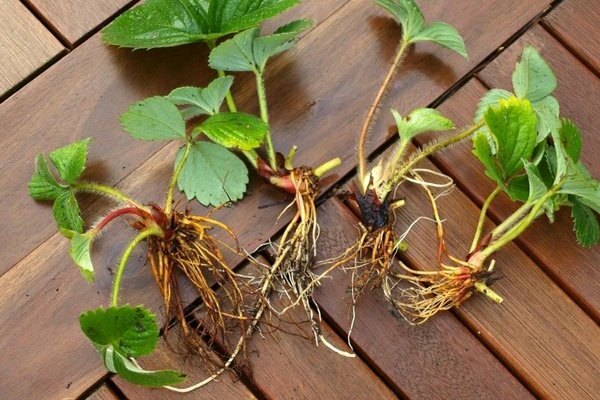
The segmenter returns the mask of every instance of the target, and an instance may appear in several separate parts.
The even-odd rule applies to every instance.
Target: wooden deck
[[[568,213],[561,213],[554,226],[539,220],[522,237],[498,254],[497,261],[503,277],[494,287],[507,300],[499,306],[480,296],[420,327],[412,327],[395,317],[378,293],[362,298],[351,340],[358,358],[346,359],[305,339],[277,333],[274,338],[253,337],[249,352],[254,374],[237,379],[230,375],[197,392],[183,396],[164,391],[138,388],[108,374],[77,324],[80,312],[107,303],[112,279],[108,266],[115,265],[130,232],[116,224],[95,246],[97,280],[94,288],[83,280],[67,254],[68,243],[57,232],[49,206],[32,201],[26,193],[35,155],[83,137],[94,136],[87,178],[113,184],[148,202],[159,201],[170,176],[176,144],[139,143],[121,131],[117,118],[132,102],[153,95],[162,95],[181,85],[206,85],[215,75],[206,66],[207,52],[200,45],[138,53],[103,46],[97,29],[136,1],[0,0],[0,120],[4,131],[0,137],[0,251],[3,256],[0,265],[0,399],[169,399],[174,398],[257,399],[599,399],[600,391],[600,247],[582,250],[575,244]],[[480,95],[490,87],[510,88],[510,74],[524,44],[533,43],[551,64],[559,80],[557,93],[562,114],[574,120],[584,134],[583,159],[595,177],[600,177],[600,23],[600,3],[596,0],[462,0],[420,1],[427,19],[441,19],[455,26],[464,36],[470,56],[468,60],[433,46],[418,44],[411,51],[381,110],[396,108],[405,113],[415,107],[435,106],[461,126],[470,122]],[[353,177],[355,143],[359,128],[390,61],[399,28],[368,0],[304,0],[302,5],[267,26],[298,16],[309,16],[319,22],[292,51],[274,60],[267,80],[276,148],[299,147],[298,161],[314,166],[338,155],[344,162],[337,172],[342,183]],[[426,162],[456,179],[458,190],[441,200],[450,247],[464,253],[484,198],[492,190],[476,159],[469,155],[469,143],[463,143]],[[276,237],[289,216],[276,220],[284,205],[259,209],[259,205],[279,203],[284,197],[254,177],[250,196],[233,208],[221,209],[215,215],[238,232],[241,245],[249,250]],[[327,259],[342,252],[355,235],[356,216],[342,202],[331,198],[320,206],[320,258]],[[339,271],[316,292],[328,339],[343,348],[349,326],[348,304],[342,302],[349,277]],[[134,258],[126,274],[124,300],[158,309],[161,298],[140,257]],[[404,262],[425,267],[431,259],[431,224],[417,225]],[[186,371],[194,380],[203,377],[203,370],[162,348],[142,363],[148,367],[169,365]],[[370,152],[385,153],[391,117],[383,111],[373,129]],[[399,229],[409,224],[412,216],[429,213],[419,194],[407,187],[408,209],[399,215]],[[253,112],[257,107],[251,81],[243,77],[238,94],[241,109]],[[489,226],[499,222],[514,207],[503,197],[491,208]],[[108,203],[92,198],[83,201],[84,216],[94,219]],[[206,211],[194,203],[191,208],[200,214]]]

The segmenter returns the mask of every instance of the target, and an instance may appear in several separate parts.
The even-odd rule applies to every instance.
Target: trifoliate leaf
[[[575,235],[576,233],[577,243],[583,247],[592,247],[600,242],[600,226],[594,211],[576,199],[572,199],[572,215]]]
[[[102,38],[106,43],[123,47],[151,49],[161,47],[169,47],[201,41],[213,41],[221,37],[259,25],[263,21],[276,15],[298,4],[298,0],[148,0],[146,2],[123,13],[102,30]]]
[[[523,169],[522,159],[529,160],[531,159],[536,143],[536,135],[537,118],[529,101],[518,99],[514,97],[507,100],[500,100],[499,107],[493,107],[489,108],[484,117],[487,125],[495,140],[496,148],[495,159],[501,170],[505,181]]]
[[[207,88],[189,87],[183,87],[173,90],[166,98],[177,105],[182,107],[182,112],[187,119],[201,115],[213,115],[219,113],[222,104],[233,83],[234,78],[230,76],[218,78],[210,83]]]
[[[523,51],[514,71],[512,78],[514,91],[519,98],[526,98],[533,102],[540,100],[553,92],[557,84],[556,78],[551,68],[533,46],[526,46]]]
[[[84,227],[84,222],[81,216],[81,212],[77,201],[72,191],[68,190],[59,195],[55,200],[53,206],[53,215],[59,227],[65,229],[81,233],[83,233]]]
[[[421,108],[412,111],[410,114],[403,118],[396,110],[391,110],[398,128],[398,132],[402,143],[408,143],[411,139],[417,135],[426,132],[451,130],[455,127],[453,122],[445,117],[437,110],[429,108]]]
[[[468,57],[467,51],[465,47],[464,40],[456,29],[450,25],[442,22],[434,22],[427,25],[409,41],[412,43],[422,41],[429,41],[454,51],[466,58]]]
[[[61,233],[71,241],[71,246],[69,250],[69,254],[75,263],[79,268],[81,273],[86,280],[90,282],[94,282],[94,269],[91,257],[91,249],[92,243],[95,238],[94,232],[91,231],[83,234],[66,229],[61,229]]]
[[[533,202],[539,199],[547,193],[548,189],[544,183],[540,175],[538,168],[534,165],[530,163],[526,160],[523,160],[524,167],[527,173],[529,192],[527,201]]]
[[[186,194],[189,201],[195,198],[202,204],[206,206],[216,206],[235,201],[240,200],[246,192],[246,187],[249,180],[247,166],[236,155],[219,145],[207,142],[197,142],[192,145],[188,159],[183,168],[178,180],[179,189]],[[176,160],[176,166],[183,155],[183,148],[179,153]]]
[[[117,374],[127,381],[134,384],[150,387],[158,387],[175,385],[184,381],[187,376],[176,371],[172,370],[148,371],[137,366],[130,360],[124,356],[119,352],[114,352],[113,359],[113,363],[115,371]]]
[[[119,307],[101,308],[81,314],[80,319],[80,325],[82,330],[88,338],[99,350],[107,346],[111,346],[118,352],[128,357],[136,357],[149,354],[154,350],[160,335],[154,314],[142,306],[132,307],[128,305]]]
[[[68,192],[68,188],[60,185],[49,170],[46,160],[42,154],[37,155],[35,160],[36,166],[35,171],[28,185],[29,196],[36,200],[54,200],[64,193]]]
[[[123,129],[135,138],[145,140],[171,140],[175,139],[186,140],[186,131],[185,122],[181,113],[173,103],[163,97],[155,96],[134,104],[125,113],[121,115],[120,119]]]
[[[49,157],[59,173],[60,177],[69,184],[74,184],[84,171],[86,162],[88,148],[91,138],[88,138],[57,149],[53,151],[49,154]]]
[[[564,118],[561,120],[560,135],[561,141],[566,153],[571,159],[575,164],[579,161],[581,152],[581,148],[582,144],[580,131],[576,125],[569,119]]]
[[[543,142],[547,138],[558,123],[560,111],[560,105],[556,98],[552,96],[547,96],[542,99],[531,103],[538,118],[538,124],[537,131],[538,129],[537,142],[539,143]]]
[[[423,29],[424,21],[423,15],[420,9],[417,5],[414,0],[375,0],[375,3],[388,11],[402,27],[403,33],[403,40],[408,43]]]
[[[195,138],[198,134],[203,133],[214,142],[228,148],[234,148],[244,150],[249,150],[260,147],[269,128],[267,124],[255,116],[249,114],[237,113],[224,113],[213,115],[201,124],[194,128],[193,135]]]

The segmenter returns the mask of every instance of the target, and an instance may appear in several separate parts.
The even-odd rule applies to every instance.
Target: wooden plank
[[[541,398],[594,399],[600,387],[600,382],[597,378],[597,367],[600,360],[600,327],[580,308],[522,251],[513,243],[503,248],[496,256],[496,272],[500,278],[492,288],[506,300],[499,306],[479,294],[454,311],[460,318],[504,363],[515,374],[531,389],[536,396]],[[479,210],[462,191],[456,190],[449,195],[438,199],[438,203],[446,232],[446,244],[451,254],[459,258],[465,258],[477,221]],[[437,232],[434,223],[423,222],[415,225],[408,238],[409,250],[404,255],[407,262],[415,268],[429,269],[436,264]],[[406,197],[407,205],[396,214],[398,231],[403,232],[419,216],[429,216],[433,213],[424,193],[412,185],[403,185],[397,192],[399,197]],[[473,157],[465,150],[461,160],[461,168],[468,168],[465,159]],[[464,102],[459,107],[472,110],[471,103]],[[421,164],[425,168],[436,169],[430,162]],[[543,235],[554,235],[553,231]],[[493,227],[489,220],[487,226]]]
[[[542,23],[566,45],[571,49],[598,73],[600,70],[600,55],[598,50],[600,47],[600,38],[598,34],[598,22],[600,19],[600,2],[593,0],[579,0],[575,1],[564,1],[554,10],[545,17]]]
[[[52,0],[24,0],[42,17],[43,17],[51,27],[63,37],[70,47],[74,47],[75,43],[121,10],[137,0],[95,0],[80,2],[73,0],[54,1]]]
[[[106,384],[102,384],[99,388],[86,398],[86,400],[119,400],[119,398]]]
[[[0,44],[0,95],[5,93],[45,64],[64,50],[60,43],[29,11],[19,0],[0,0]]]
[[[600,150],[600,140],[595,134],[600,128],[600,112],[595,105],[600,101],[600,81],[542,28],[536,26],[479,74],[489,87],[511,88],[510,78],[515,62],[525,43],[530,43],[539,48],[556,73],[558,81],[556,95],[561,104],[561,114],[572,119],[581,128],[584,142],[582,158],[594,176],[600,177],[600,165],[597,161],[597,155]],[[537,221],[518,241],[540,264],[596,321],[600,321],[600,272],[596,266],[600,255],[600,248],[583,249],[576,244],[569,210],[562,210],[554,224],[549,224],[544,217]],[[440,166],[451,173],[462,187],[481,205],[493,188],[491,181],[485,177],[478,161],[467,152],[471,143],[464,143],[436,157]],[[473,83],[456,97],[442,106],[442,110],[459,123],[468,123],[471,119],[479,97],[484,93],[484,88]],[[506,196],[500,196],[492,206],[491,215],[497,221],[506,217],[515,207]]]
[[[357,303],[355,324],[352,333],[352,341],[358,352],[368,358],[375,367],[409,399],[463,399],[532,398],[530,394],[476,337],[450,313],[443,314],[424,325],[416,327],[410,325],[393,313],[390,306],[384,299],[380,290],[363,295]],[[330,259],[339,255],[355,240],[357,218],[337,200],[328,200],[320,209],[321,234],[318,259]],[[322,286],[316,290],[315,297],[325,314],[347,333],[350,326],[350,310],[347,290],[351,279],[350,273],[336,271],[330,279],[325,279]]]

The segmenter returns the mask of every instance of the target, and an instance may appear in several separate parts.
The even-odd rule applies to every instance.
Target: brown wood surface
[[[36,18],[19,0],[0,0],[0,96],[15,86],[64,50],[61,44]]]
[[[597,160],[597,155],[600,150],[600,141],[596,134],[600,127],[600,112],[596,106],[600,98],[600,80],[566,50],[541,27],[536,26],[481,72],[480,76],[489,87],[511,88],[511,76],[516,60],[525,44],[531,44],[538,48],[557,74],[558,84],[556,95],[561,104],[561,114],[571,119],[581,128],[584,144],[581,158],[595,177],[600,177],[600,164]],[[565,209],[560,212],[556,222],[552,225],[544,218],[540,218],[518,241],[571,296],[598,321],[600,321],[600,272],[597,267],[600,256],[600,248],[583,249],[576,244],[569,209]],[[493,189],[492,181],[483,175],[483,169],[476,158],[469,154],[470,143],[466,142],[437,156],[440,167],[449,172],[480,205]],[[485,91],[482,86],[472,83],[440,108],[459,124],[466,124],[471,120],[478,100]],[[504,194],[496,200],[491,209],[491,215],[498,222],[516,208]]]
[[[105,384],[103,384],[91,394],[85,399],[87,400],[119,400],[119,397]]]
[[[598,26],[600,19],[600,3],[596,0],[571,0],[563,2],[543,20],[543,24],[547,27],[567,46],[594,69],[597,73],[600,72],[600,37],[598,34]]]

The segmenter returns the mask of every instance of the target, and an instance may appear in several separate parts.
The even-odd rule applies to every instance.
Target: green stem
[[[365,189],[364,184],[366,177],[367,160],[366,149],[366,141],[369,128],[378,108],[384,97],[391,83],[396,71],[402,60],[405,51],[409,44],[403,40],[399,47],[391,66],[378,92],[374,101],[371,106],[368,114],[360,134],[357,148],[358,178],[364,193]]]
[[[237,112],[237,109],[231,90],[228,90],[226,94],[226,102],[230,112]],[[221,77],[227,77],[226,73],[222,70],[217,70],[218,76]]]
[[[471,245],[470,252],[473,252],[477,246],[481,237],[488,209],[493,201],[502,190],[501,186],[497,186],[494,190],[488,197],[485,201],[483,205],[480,213],[478,222],[474,237]]]
[[[184,153],[175,170],[172,177],[168,190],[165,205],[165,212],[168,216],[171,212],[172,208],[172,204],[174,193],[175,188],[178,179],[189,156],[190,151],[192,143],[188,142],[186,145]]]
[[[80,182],[71,186],[75,191],[88,192],[95,193],[107,196],[116,200],[123,203],[126,203],[141,209],[144,209],[144,207],[128,196],[119,190],[102,184],[93,183],[89,182]]]
[[[268,128],[265,141],[267,149],[267,154],[270,166],[274,171],[278,171],[276,159],[276,155],[273,144],[270,130],[268,109],[266,93],[263,75],[259,72],[255,72],[257,89],[257,93],[259,102],[260,109],[261,119],[267,124]]]
[[[337,167],[341,164],[341,159],[339,158],[335,158],[325,163],[314,169],[314,174],[319,178],[331,170]]]
[[[151,236],[163,236],[163,231],[157,226],[150,226],[139,232],[137,236],[132,241],[125,250],[119,262],[114,280],[111,298],[111,307],[117,307],[118,305],[119,292],[125,268],[133,250],[145,239]]]

